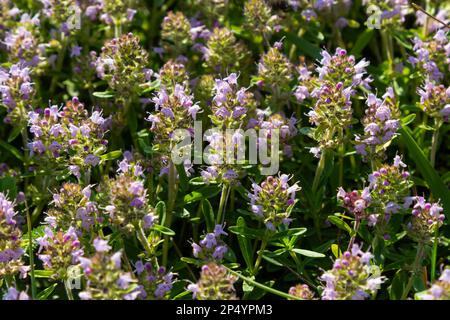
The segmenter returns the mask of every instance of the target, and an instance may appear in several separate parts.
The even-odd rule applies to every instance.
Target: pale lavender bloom
[[[95,238],[93,244],[97,252],[108,252],[111,248],[112,247],[108,245],[108,241],[100,238]]]

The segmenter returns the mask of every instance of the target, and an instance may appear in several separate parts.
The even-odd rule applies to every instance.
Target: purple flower
[[[94,155],[90,154],[86,156],[84,163],[87,165],[95,166],[99,163],[100,159],[100,158]]]
[[[108,252],[111,248],[112,247],[108,245],[108,241],[100,238],[95,238],[93,244],[94,246],[96,251],[99,252]]]

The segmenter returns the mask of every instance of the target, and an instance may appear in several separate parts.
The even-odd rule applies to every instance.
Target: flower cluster
[[[28,66],[37,66],[43,53],[43,46],[38,43],[37,33],[38,33],[37,29],[40,25],[40,21],[37,15],[33,17],[26,13],[21,15],[20,21],[16,27],[6,32],[4,42],[7,49],[12,59],[11,60],[20,64]]]
[[[73,0],[40,0],[44,6],[42,10],[43,15],[47,17],[53,25],[57,27],[60,32],[69,33],[75,29],[75,19],[80,18],[81,11],[81,7],[79,5],[79,1]]]
[[[314,292],[312,292],[308,285],[304,284],[299,284],[290,288],[288,293],[293,296],[297,297],[303,300],[313,300],[314,298]]]
[[[415,67],[422,71],[426,78],[438,82],[442,80],[444,76],[441,70],[450,70],[450,43],[446,31],[440,29],[435,34],[432,40],[428,41],[424,41],[417,37],[413,39],[414,45],[413,49],[415,53],[415,56],[410,56],[408,60]]]
[[[191,25],[189,21],[183,13],[179,11],[180,12],[169,12],[166,17],[164,17],[161,28],[161,38],[163,43],[163,47],[165,51],[171,54],[175,57],[185,52],[188,47],[192,44]]]
[[[256,217],[263,222],[268,230],[274,231],[281,225],[289,225],[292,220],[289,217],[295,203],[295,193],[301,189],[295,182],[291,187],[288,183],[290,176],[283,174],[277,177],[269,176],[259,185],[255,183],[252,184],[252,193],[248,194],[252,210]]]
[[[96,62],[96,69],[98,77],[106,81],[111,89],[121,93],[123,97],[128,97],[134,93],[140,92],[140,86],[144,84],[147,80],[148,69],[146,67],[148,63],[148,54],[141,46],[139,42],[139,38],[131,33],[122,35],[120,38],[115,38],[106,42]]]
[[[130,22],[133,20],[137,10],[133,9],[132,7],[136,1],[134,0],[90,0],[89,5],[85,8],[84,13],[89,19],[93,21],[100,17],[100,20],[108,25],[113,25],[120,26]]]
[[[213,124],[222,129],[231,129],[240,128],[243,122],[248,121],[248,114],[254,110],[256,103],[252,93],[244,88],[239,88],[237,81],[238,75],[232,72],[229,76],[223,79],[216,79],[213,89],[213,93],[214,95],[212,99],[211,110],[212,111],[211,120]]]
[[[363,58],[357,64],[354,55],[348,55],[346,50],[338,47],[333,56],[325,50],[322,51],[322,58],[320,61],[320,65],[315,69],[318,73],[320,82],[329,82],[334,84],[341,83],[344,88],[362,86],[368,89],[371,87],[369,85],[372,80],[370,76],[365,77],[366,72],[366,68],[370,63]]]
[[[380,269],[376,266],[371,264],[372,254],[369,252],[363,252],[358,244],[354,244],[350,251],[344,252],[340,258],[336,259],[332,269],[326,272],[321,276],[321,280],[325,282],[326,285],[322,293],[322,300],[363,300],[368,298],[373,294],[375,294],[385,280],[380,274]]]
[[[370,189],[366,187],[360,193],[357,189],[350,192],[346,192],[342,187],[340,187],[337,194],[337,198],[341,201],[341,205],[354,215],[356,220],[360,220],[366,217],[366,213],[365,210],[369,207],[372,200],[370,193]]]
[[[8,115],[2,120],[7,123],[12,123],[21,122],[26,120],[26,110],[30,108],[35,92],[30,75],[30,68],[19,64],[14,64],[7,70],[0,67],[0,101],[7,109]]]
[[[258,77],[259,85],[270,92],[273,103],[279,105],[279,101],[288,99],[290,95],[290,83],[293,79],[293,66],[285,55],[281,51],[281,42],[277,42],[275,46],[269,49],[267,53],[263,54],[258,65]]]
[[[13,203],[9,201],[4,193],[0,193],[0,277],[10,276],[20,272],[24,278],[28,269],[23,264],[22,258],[24,251],[21,246],[22,242],[21,238],[22,234],[16,219],[17,212],[14,209]]]
[[[84,253],[77,235],[75,228],[71,227],[65,232],[61,230],[53,230],[46,226],[44,235],[36,239],[39,245],[38,256],[42,262],[44,269],[53,270],[53,277],[59,279],[66,279],[68,267],[79,264],[78,258],[84,254]]]
[[[450,87],[446,87],[443,85],[437,85],[430,81],[426,81],[422,88],[418,89],[418,93],[420,97],[420,103],[417,104],[421,107],[425,113],[431,117],[442,120],[448,122],[450,114]]]
[[[219,130],[212,130],[206,137],[206,139],[209,144],[205,152],[205,161],[208,166],[201,173],[204,182],[208,184],[212,182],[234,185],[239,183],[239,178],[242,174],[242,164],[239,160],[239,153],[242,149],[244,145],[242,130],[236,130],[233,134],[225,133],[225,134]],[[234,162],[234,157],[236,150],[238,153],[238,158],[235,164]]]
[[[386,156],[384,152],[385,149],[390,143],[395,136],[397,131],[400,126],[400,122],[398,119],[399,113],[393,89],[389,87],[383,96],[383,100],[377,98],[374,94],[370,93],[366,101],[367,108],[362,122],[364,126],[364,134],[355,136],[356,144],[355,148],[358,154],[362,155],[364,159],[376,159],[385,160]]]
[[[279,23],[279,18],[277,15],[273,14],[270,6],[266,0],[249,0],[244,4],[244,9],[245,25],[248,29],[257,34],[261,35],[267,39],[272,33],[276,32],[279,28],[278,21]]]
[[[319,143],[318,147],[311,148],[310,151],[318,158],[322,150],[329,149],[333,149],[338,145],[343,143],[344,130],[348,129],[354,122],[352,118],[353,111],[351,99],[356,93],[356,87],[362,86],[369,89],[369,83],[373,80],[369,77],[365,77],[366,72],[365,68],[370,64],[364,59],[360,60],[357,64],[354,55],[348,55],[346,50],[341,48],[337,48],[335,54],[331,55],[325,50],[322,51],[322,58],[319,65],[316,69],[318,76],[311,76],[308,68],[302,66],[299,70],[300,75],[299,79],[301,82],[295,89],[294,95],[300,103],[306,98],[310,97],[315,101],[311,111],[308,112],[309,121],[315,126],[312,133],[312,137]]]
[[[108,180],[107,185],[107,201],[108,205],[105,206],[105,210],[108,214],[113,225],[129,234],[137,228],[143,227],[145,229],[152,227],[157,219],[152,208],[149,206],[147,198],[147,191],[144,186],[142,166],[130,157],[124,158],[119,164],[118,174],[115,179]]]
[[[432,203],[426,202],[425,198],[417,196],[415,197],[410,197],[406,198],[405,205],[403,206],[408,207],[412,204],[413,205],[411,222],[408,223],[407,227],[411,237],[420,241],[428,241],[434,236],[435,232],[443,223],[445,216],[443,213],[443,208],[437,203]]]
[[[379,215],[383,213],[384,217],[383,221],[387,222],[392,214],[398,213],[401,210],[404,199],[409,193],[412,183],[410,179],[410,173],[405,169],[407,165],[402,162],[401,157],[397,155],[394,159],[393,165],[385,165],[370,174],[368,178],[372,201],[372,207],[374,211],[369,217],[370,224],[374,225],[380,222]]]
[[[264,142],[270,145],[271,139],[276,134],[279,140],[280,148],[285,156],[292,157],[293,153],[292,147],[290,141],[297,135],[298,131],[296,127],[297,120],[293,115],[289,119],[281,113],[275,113],[269,116],[265,112],[261,110],[256,110],[257,117],[250,119],[247,128],[253,128],[259,130],[263,129],[263,136]]]
[[[431,288],[427,290],[417,293],[415,298],[418,300],[450,300],[450,268],[447,268],[442,271],[440,278],[432,284]]]
[[[192,243],[193,253],[194,257],[199,259],[205,262],[214,261],[220,263],[224,256],[228,250],[226,245],[221,238],[222,235],[227,235],[227,233],[223,230],[223,226],[218,224],[214,227],[214,232],[207,233],[199,243]]]
[[[166,88],[162,88],[153,99],[155,106],[155,111],[146,119],[152,123],[150,130],[155,134],[155,144],[154,149],[165,155],[169,155],[173,148],[178,142],[182,141],[185,137],[174,134],[177,129],[183,129],[188,130],[193,128],[193,122],[196,118],[197,114],[200,110],[199,106],[193,102],[193,97],[186,92],[186,88],[179,84],[176,84],[172,92],[168,92]]]
[[[185,65],[181,63],[176,60],[169,60],[160,68],[159,73],[159,79],[162,87],[171,92],[172,92],[177,84],[181,84],[185,88],[189,88],[189,76],[186,69]]]
[[[193,293],[193,298],[200,300],[236,300],[237,298],[235,294],[234,282],[236,282],[236,277],[230,275],[226,268],[223,266],[212,262],[203,266],[202,266],[200,278],[196,284],[190,284],[187,289]]]
[[[28,117],[29,129],[33,136],[33,141],[27,144],[31,155],[40,160],[46,160],[36,163],[40,166],[51,165],[51,170],[60,169],[64,170],[68,168],[73,175],[80,179],[82,173],[98,165],[100,161],[100,157],[106,150],[107,141],[104,137],[109,121],[102,117],[102,111],[94,111],[91,116],[80,101],[75,97],[60,110],[57,106],[46,108],[42,111],[35,111],[29,112]]]
[[[140,260],[135,263],[135,271],[139,286],[138,285],[139,294],[138,299],[145,299],[149,300],[158,299],[163,299],[167,297],[171,290],[173,285],[175,275],[171,272],[167,272],[166,268],[162,267],[156,268],[149,262],[144,263]]]
[[[120,251],[110,254],[111,247],[108,245],[107,241],[97,237],[93,242],[96,252],[92,258],[80,257],[79,260],[87,281],[86,289],[79,293],[80,298],[84,300],[135,300],[140,293],[137,287],[136,280],[131,272],[124,272],[121,268],[121,262],[122,252]]]
[[[103,221],[102,220],[98,212],[97,203],[90,200],[91,196],[91,187],[89,186],[83,189],[79,184],[71,183],[64,183],[58,193],[53,194],[53,200],[47,214],[45,221],[53,228],[59,227],[64,230],[67,230],[71,227],[81,230],[88,231],[97,222]]]
[[[242,42],[238,41],[232,32],[226,28],[214,28],[206,43],[206,47],[202,49],[206,63],[209,67],[223,74],[227,72],[236,72],[246,67],[246,61],[249,54],[247,48]]]
[[[412,10],[409,8],[409,4],[407,0],[383,0],[379,1],[369,0],[363,0],[363,4],[367,6],[376,5],[379,11],[380,12],[376,12],[379,17],[381,23],[383,27],[391,27],[395,25],[400,24],[404,22],[408,13]]]

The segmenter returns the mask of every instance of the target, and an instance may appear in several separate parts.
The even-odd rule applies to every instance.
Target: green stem
[[[319,162],[317,167],[316,170],[312,186],[312,190],[314,194],[317,189],[325,166],[325,155],[326,151],[325,150],[321,153]]]
[[[392,48],[390,44],[391,43],[391,39],[388,38],[390,37],[388,34],[384,29],[382,32],[381,30],[381,37],[383,45],[383,46],[386,50],[386,59],[388,63],[390,74],[391,75],[393,71],[393,52]]]
[[[33,244],[32,233],[32,222],[30,212],[29,214],[28,205],[26,210],[27,222],[27,230],[29,243],[28,246],[29,255],[30,263],[30,272],[31,282],[32,298],[35,299],[36,297],[36,288],[35,275],[34,256],[32,244]]]
[[[135,227],[138,239],[144,248],[150,258],[153,254],[153,250],[151,248],[144,231],[141,225],[140,224],[136,224]]]
[[[432,253],[431,262],[431,282],[434,282],[436,274],[436,270],[437,254],[438,245],[439,229],[436,227],[434,238]]]
[[[341,143],[339,146],[339,186],[343,186],[344,174],[344,160],[345,152],[344,135],[343,130],[340,130],[340,139]]]
[[[430,163],[433,168],[435,167],[436,154],[438,145],[439,134],[439,130],[441,126],[442,123],[440,121],[436,120],[435,125],[435,130],[432,137],[432,145],[430,155]]]
[[[68,45],[68,41],[66,37],[65,38],[63,34],[61,36],[62,46],[61,50],[58,55],[56,66],[55,74],[52,79],[50,86],[49,93],[50,91],[50,97],[52,97],[54,93],[56,86],[58,82],[59,74],[61,72],[63,65],[66,50]]]
[[[226,202],[228,191],[229,186],[228,185],[224,183],[222,187],[222,191],[220,200],[217,218],[216,223],[218,224],[222,224],[224,220],[225,216],[225,214],[224,210]]]
[[[176,171],[175,166],[171,160],[169,166],[168,189],[168,204],[166,213],[165,224],[166,227],[170,228],[172,223],[173,211],[175,204],[176,197],[177,191],[177,182]],[[163,245],[163,256],[162,263],[165,267],[167,265],[169,246],[169,236],[165,234]]]
[[[354,228],[354,233],[351,238],[348,246],[347,251],[351,251],[352,248],[357,235],[360,224],[360,219],[356,219],[355,221]]]
[[[414,279],[414,277],[418,272],[420,269],[420,267],[422,260],[423,253],[424,249],[423,244],[419,243],[418,246],[416,256],[414,261],[412,270],[412,274],[409,278],[408,282],[402,295],[401,300],[405,300],[407,297],[412,287]]]
[[[232,270],[225,266],[223,267],[228,270],[231,274],[240,278],[244,281],[248,283],[265,291],[273,294],[287,299],[298,300],[302,300],[300,298],[272,288],[264,285],[244,276],[241,274]]]
[[[253,269],[253,274],[255,277],[257,273],[261,262],[262,261],[263,253],[267,245],[268,240],[269,236],[268,237],[267,231],[263,239],[262,240],[260,249],[258,252],[257,261],[256,259],[255,265]]]
[[[71,288],[70,287],[68,284],[67,280],[65,280],[64,283],[64,285],[66,293],[68,300],[74,300],[74,299]]]

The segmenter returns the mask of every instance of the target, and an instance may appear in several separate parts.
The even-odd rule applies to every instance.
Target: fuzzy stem
[[[64,60],[65,54],[68,44],[68,39],[63,35],[65,34],[61,34],[62,47],[60,52],[59,52],[56,64],[56,70],[55,74],[52,79],[50,86],[49,92],[51,97],[53,96],[56,86],[58,83],[58,76],[61,71],[63,67]]]
[[[172,161],[170,161],[169,164],[168,190],[168,203],[165,221],[165,226],[169,228],[171,227],[174,205],[175,207],[175,203],[177,191],[177,183],[176,170],[174,165]],[[165,234],[164,238],[163,249],[163,258],[162,262],[165,267],[167,265],[169,245],[169,236]]]
[[[416,256],[414,261],[412,270],[412,274],[409,278],[408,282],[402,295],[401,300],[406,300],[409,293],[412,287],[414,279],[414,277],[419,270],[420,270],[420,266],[422,259],[424,248],[423,244],[419,243],[418,246]]]
[[[347,251],[351,251],[352,248],[357,235],[357,233],[359,229],[360,223],[360,219],[357,218],[355,221],[354,228],[354,234],[351,238],[348,246]]]
[[[435,125],[435,130],[432,137],[432,145],[430,155],[430,163],[433,168],[435,167],[436,154],[438,145],[439,134],[439,130],[442,124],[443,123],[438,120],[436,120]]]
[[[35,299],[36,297],[36,287],[35,276],[34,255],[32,245],[32,223],[31,216],[27,207],[26,213],[27,223],[27,230],[29,243],[28,245],[30,264],[30,272],[31,284],[32,298]]]
[[[261,262],[262,260],[263,253],[267,245],[267,244],[269,237],[267,231],[264,237],[261,242],[261,246],[259,252],[258,250],[258,255],[256,260],[255,265],[253,269],[253,274],[255,277],[257,273]]]
[[[225,216],[224,210],[226,202],[228,191],[229,186],[228,185],[224,183],[222,187],[222,191],[220,200],[217,218],[216,223],[219,224],[223,223]]]
[[[319,162],[317,167],[316,170],[312,186],[312,191],[314,192],[317,190],[320,179],[325,166],[325,152],[327,151],[323,151],[321,154]]]
[[[240,278],[244,281],[257,287],[265,291],[273,294],[287,299],[298,300],[303,300],[300,298],[272,288],[259,283],[247,277],[246,277],[239,273],[228,268],[228,267],[224,266],[224,268],[228,270],[231,274]]]
[[[64,283],[64,285],[66,293],[68,300],[74,300],[74,299],[71,288],[70,287],[68,284],[67,280],[65,280]]]
[[[143,229],[141,225],[140,224],[136,224],[135,226],[137,237],[140,242],[144,248],[150,258],[153,254],[153,252],[148,242],[147,238]]]
[[[434,282],[436,274],[436,270],[437,254],[438,245],[439,229],[436,227],[434,238],[432,253],[431,260],[431,282]]]

